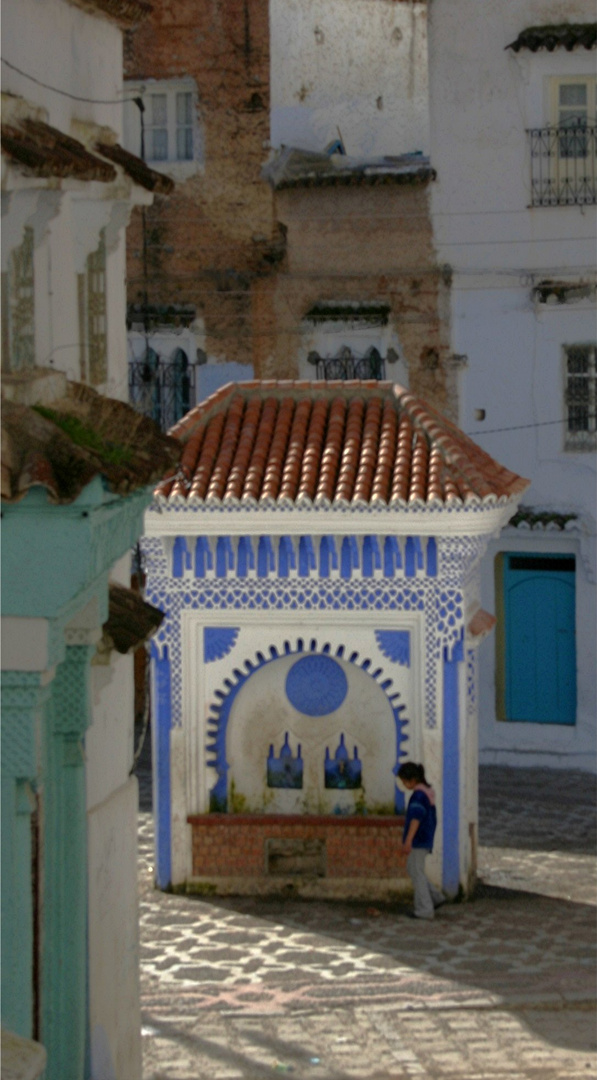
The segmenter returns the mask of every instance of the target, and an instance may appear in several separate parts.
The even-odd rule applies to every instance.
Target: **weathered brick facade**
[[[448,414],[453,413],[454,387],[450,373],[448,308],[449,276],[437,266],[433,247],[428,186],[390,183],[367,185],[297,188],[276,193],[276,209],[287,230],[288,258],[274,279],[257,282],[260,337],[255,350],[261,377],[297,377],[296,357],[300,347],[301,324],[310,308],[321,300],[387,303],[390,309],[389,322],[400,341],[408,366],[410,388]]]
[[[194,304],[204,327],[204,349],[211,360],[251,363],[256,377],[299,378],[299,357],[305,357],[304,320],[310,308],[319,301],[383,302],[389,306],[389,324],[399,340],[412,389],[452,417],[455,413],[455,383],[448,357],[449,275],[436,265],[427,184],[353,182],[346,186],[304,186],[274,191],[260,173],[269,155],[270,71],[268,0],[216,0],[208,5],[188,0],[164,0],[129,38],[126,51],[126,77],[132,79],[164,79],[187,75],[196,79],[206,164],[190,178],[179,181],[171,197],[157,197],[145,212],[148,268],[147,297],[150,304]],[[144,296],[141,213],[137,211],[129,228],[128,300],[138,304]]]
[[[260,176],[269,136],[269,56],[267,0],[228,0],[224,3],[197,4],[195,0],[164,0],[128,39],[125,54],[125,76],[129,79],[164,79],[184,75],[192,76],[198,87],[200,120],[205,151],[205,168],[186,180],[178,182],[172,197],[158,198],[146,212],[148,236],[148,301],[155,304],[194,303],[205,322],[207,351],[221,359],[252,362],[251,286],[257,277],[270,272],[279,255],[279,241],[274,221],[272,192]],[[137,210],[128,232],[128,302],[139,302],[143,296],[141,212]]]

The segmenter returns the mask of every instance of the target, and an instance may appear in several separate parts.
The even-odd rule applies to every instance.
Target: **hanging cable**
[[[41,81],[18,67],[2,57],[2,63],[17,73],[39,86],[75,101],[94,104],[105,105],[117,105],[136,100],[135,98],[101,99],[97,99],[76,95]]]

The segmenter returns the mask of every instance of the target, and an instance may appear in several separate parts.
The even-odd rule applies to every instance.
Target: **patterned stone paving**
[[[203,899],[158,893],[153,889],[152,822],[149,812],[140,813],[140,886],[144,1080],[262,1080],[288,1073],[294,1078],[397,1080],[413,1076],[461,1080],[568,1080],[597,1075],[595,1047],[595,858],[591,851],[591,780],[579,774],[574,798],[568,800],[559,778],[540,770],[482,770],[481,864],[483,881],[473,902],[443,907],[432,924],[411,922],[403,905],[381,906],[254,898]],[[534,814],[528,807],[529,782],[536,794]],[[145,806],[148,798],[147,778],[141,777]]]

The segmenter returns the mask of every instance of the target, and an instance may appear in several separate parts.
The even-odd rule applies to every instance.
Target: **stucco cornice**
[[[457,507],[439,507],[419,506],[402,508],[365,506],[361,508],[283,507],[265,507],[192,505],[161,507],[154,503],[145,515],[145,535],[149,537],[240,535],[361,535],[374,534],[444,536],[489,536],[497,534],[513,516],[518,504],[517,499],[508,499],[490,504],[480,503]]]

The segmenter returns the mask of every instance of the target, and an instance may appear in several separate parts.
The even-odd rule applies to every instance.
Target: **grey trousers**
[[[414,915],[420,918],[434,919],[434,907],[445,900],[444,894],[433,885],[427,878],[425,872],[425,860],[429,852],[426,848],[413,848],[408,856],[406,866],[407,872],[412,881],[414,889]]]

